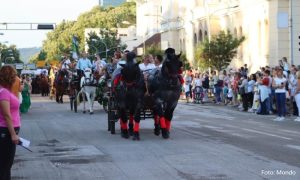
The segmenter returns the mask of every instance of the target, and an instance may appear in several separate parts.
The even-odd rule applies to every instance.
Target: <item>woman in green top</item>
[[[26,80],[24,76],[22,79],[23,87],[22,94],[22,98],[23,98],[20,108],[20,112],[23,113],[27,113],[29,108],[30,108],[31,104],[30,96],[31,88],[30,82]]]

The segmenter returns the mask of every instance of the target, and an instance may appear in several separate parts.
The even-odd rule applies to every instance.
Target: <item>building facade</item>
[[[278,60],[286,56],[290,63],[300,65],[300,11],[297,10],[300,8],[300,1],[296,0],[190,0],[186,1],[178,0],[169,0],[167,1],[161,0],[155,4],[161,8],[161,41],[162,49],[169,47],[175,48],[177,52],[181,51],[186,53],[187,57],[191,64],[195,61],[194,56],[195,48],[198,44],[203,42],[205,38],[210,38],[215,35],[221,30],[228,30],[236,36],[244,36],[247,38],[239,48],[237,57],[233,61],[231,67],[238,67],[247,63],[252,72],[257,71],[259,67],[267,65],[274,66],[278,64]],[[137,28],[139,28],[139,22],[137,22]],[[152,0],[147,0],[148,4]]]

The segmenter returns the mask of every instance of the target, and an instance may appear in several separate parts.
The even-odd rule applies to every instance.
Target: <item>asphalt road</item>
[[[170,139],[166,140],[153,134],[153,119],[148,119],[141,122],[141,141],[127,140],[120,138],[119,125],[117,125],[117,135],[111,135],[107,130],[106,113],[96,104],[95,114],[91,115],[82,113],[82,106],[77,113],[70,111],[69,104],[58,104],[43,97],[36,96],[32,97],[32,107],[29,113],[22,115],[22,126],[20,136],[30,140],[32,153],[18,146],[12,171],[13,179],[44,180],[76,180],[113,179],[138,179],[149,180],[155,179],[172,180],[176,179],[199,180],[232,180],[287,179],[300,180],[300,122],[295,122],[290,118],[283,122],[275,122],[271,120],[276,116],[263,116],[237,111],[233,108],[209,104],[199,105],[180,103],[175,111]]]

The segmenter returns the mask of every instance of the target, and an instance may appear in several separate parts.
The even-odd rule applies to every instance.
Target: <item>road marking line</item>
[[[288,130],[279,130],[286,133],[288,133],[300,135],[300,133],[296,131]]]
[[[292,138],[285,137],[277,135],[264,132],[254,130],[250,129],[242,128],[244,130],[249,132],[253,132],[256,133],[270,136],[275,137],[276,137],[287,140],[292,140]]]

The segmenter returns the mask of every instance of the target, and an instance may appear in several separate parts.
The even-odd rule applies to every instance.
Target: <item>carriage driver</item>
[[[113,72],[112,77],[114,80],[115,78],[115,77],[121,73],[121,70],[122,68],[120,64],[126,64],[126,56],[129,51],[126,50],[126,52],[125,50],[122,56],[121,52],[117,51],[114,54],[114,58],[115,66],[116,66]]]
[[[87,68],[91,68],[92,70],[92,66],[93,67],[91,62],[90,59],[87,58],[87,53],[83,51],[81,55],[81,57],[77,63],[76,67],[77,71],[77,72],[79,76],[80,77],[84,76],[84,70]]]
[[[66,76],[70,75],[69,74],[69,71],[71,63],[70,59],[68,54],[64,54],[63,59],[60,65],[60,69],[66,72]]]
[[[101,58],[100,53],[99,53],[95,55],[96,59],[96,60],[93,64],[93,66],[97,75],[101,75],[103,74],[103,70],[106,65],[106,62],[102,59]]]

